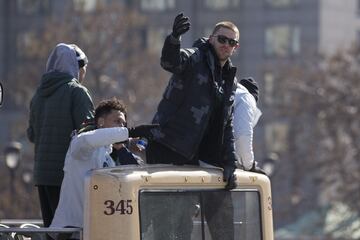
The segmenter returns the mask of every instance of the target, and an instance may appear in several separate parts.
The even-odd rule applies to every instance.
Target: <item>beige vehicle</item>
[[[149,166],[125,166],[92,171],[86,178],[85,217],[83,235],[84,240],[107,240],[111,239],[128,240],[165,240],[178,239],[213,240],[217,239],[250,240],[273,240],[273,229],[270,180],[264,175],[240,170],[236,170],[236,179],[237,187],[229,192],[224,189],[225,184],[222,179],[222,170],[218,168],[207,168],[188,166],[153,165]]]
[[[236,188],[230,191],[224,190],[225,184],[222,179],[222,170],[218,168],[208,168],[189,166],[157,165],[136,166],[125,166],[95,170],[90,172],[86,178],[84,216],[84,228],[35,228],[27,224],[17,227],[9,227],[0,223],[0,239],[12,240],[17,239],[45,240],[45,234],[61,233],[65,234],[80,233],[80,239],[89,240],[218,240],[273,240],[273,230],[270,180],[264,175],[240,170],[236,170]]]

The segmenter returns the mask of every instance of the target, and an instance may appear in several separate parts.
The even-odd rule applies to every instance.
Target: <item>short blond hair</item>
[[[212,35],[213,35],[221,28],[225,28],[229,29],[233,31],[237,34],[238,40],[240,36],[240,33],[236,25],[233,23],[229,21],[220,21],[222,22],[218,22],[215,26],[213,30]]]

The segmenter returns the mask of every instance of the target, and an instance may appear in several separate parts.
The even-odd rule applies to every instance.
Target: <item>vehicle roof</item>
[[[181,185],[196,185],[200,184],[205,187],[207,185],[214,187],[218,186],[222,189],[225,184],[222,177],[222,169],[215,167],[205,167],[186,165],[181,166],[164,164],[152,164],[150,165],[129,165],[93,170],[90,174],[93,176],[110,176],[115,178],[122,183],[129,182],[143,182],[139,185],[174,185],[172,184]],[[270,183],[269,179],[265,175],[237,169],[235,172],[236,178],[236,182],[238,186],[269,185]]]

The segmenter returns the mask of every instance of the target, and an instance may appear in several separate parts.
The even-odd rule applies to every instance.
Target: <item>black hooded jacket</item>
[[[214,155],[210,158],[200,159],[214,165],[222,167],[226,165],[234,166],[236,159],[234,144],[233,128],[232,123],[234,95],[236,87],[236,81],[235,77],[236,69],[229,60],[222,69],[216,66],[217,60],[211,45],[205,37],[196,41],[193,48],[185,49],[180,49],[180,42],[169,35],[166,39],[163,47],[161,59],[161,66],[166,70],[173,74],[165,91],[154,118],[153,122],[160,124],[160,130],[154,133],[154,140],[164,145],[188,159],[190,161],[185,163],[192,163],[194,159],[199,157],[200,145],[204,145],[204,136],[208,136],[209,132],[215,131],[216,141],[209,141],[209,145],[201,148],[203,150],[208,147]],[[219,83],[222,83],[221,91],[223,95],[220,102],[216,102],[216,94],[219,89]],[[211,114],[216,110],[217,114],[222,115],[217,117],[215,123],[210,121],[215,117]],[[215,109],[216,104],[221,106]],[[210,128],[215,126],[215,130]]]

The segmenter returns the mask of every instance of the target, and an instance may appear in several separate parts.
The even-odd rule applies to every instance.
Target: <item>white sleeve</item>
[[[236,99],[234,113],[234,127],[235,147],[236,153],[241,164],[245,170],[251,169],[254,160],[253,145],[253,123],[254,115],[253,108],[250,103],[246,95],[239,95]]]
[[[124,127],[116,127],[112,128],[104,128],[98,129],[80,134],[74,137],[71,144],[72,153],[76,158],[80,159],[80,155],[86,155],[91,152],[95,149],[99,147],[106,146],[118,142],[122,142],[128,140],[128,129]]]
[[[252,135],[248,135],[244,136],[241,135],[235,142],[235,146],[236,152],[237,155],[241,165],[243,166],[245,170],[249,170],[252,168],[254,160],[253,143]]]
[[[233,124],[234,126],[234,136],[236,140],[240,135],[248,135],[252,134],[253,130],[253,124],[254,114],[253,109],[251,105],[247,100],[245,95],[241,96],[237,96],[235,101],[234,116]]]

